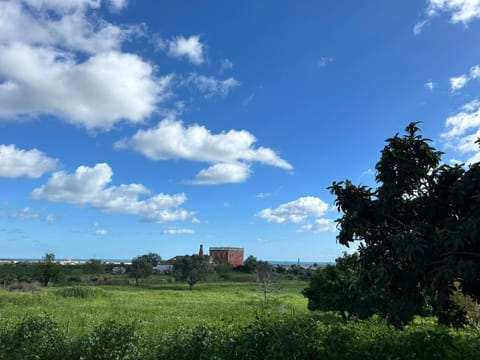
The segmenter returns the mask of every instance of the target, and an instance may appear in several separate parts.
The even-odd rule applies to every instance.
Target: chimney
[[[202,243],[200,246],[199,252],[199,256],[204,256],[203,247]]]

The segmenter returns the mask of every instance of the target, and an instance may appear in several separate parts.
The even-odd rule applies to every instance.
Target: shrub
[[[65,348],[65,337],[58,325],[51,317],[45,314],[30,317],[25,319],[16,326],[3,332],[2,337],[2,346],[0,346],[0,351],[4,353],[0,355],[0,359],[25,360],[34,359],[39,360],[43,359],[47,360],[64,359],[62,352]]]
[[[105,297],[107,294],[103,289],[99,289],[90,287],[75,286],[73,287],[66,287],[57,289],[55,292],[56,295],[68,298],[76,298],[80,299],[95,298]]]
[[[69,358],[80,358],[86,360],[100,360],[123,359],[133,359],[140,358],[140,356],[137,344],[139,339],[135,331],[135,327],[131,324],[123,324],[113,320],[109,320],[98,325],[88,334],[76,341],[72,342]]]

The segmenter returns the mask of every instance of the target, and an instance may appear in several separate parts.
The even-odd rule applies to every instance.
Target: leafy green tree
[[[312,276],[308,287],[301,292],[308,300],[308,309],[312,310],[329,311],[338,311],[345,323],[350,315],[354,314],[363,317],[367,317],[372,314],[373,309],[357,291],[357,285],[360,273],[359,258],[358,254],[349,255],[346,253],[335,260],[335,265],[328,265],[318,268]]]
[[[467,167],[463,165],[440,165],[441,153],[430,145],[430,140],[423,137],[415,122],[407,126],[405,136],[396,135],[388,139],[376,168],[377,190],[364,186],[355,186],[350,181],[336,182],[329,188],[336,197],[335,206],[344,214],[337,220],[340,229],[337,241],[348,247],[353,241],[362,240],[359,250],[360,276],[358,290],[368,295],[371,305],[393,325],[401,327],[410,321],[415,314],[423,314],[425,301],[430,301],[441,323],[460,325],[463,321],[460,311],[450,299],[455,281],[459,282],[463,292],[478,300],[480,295],[480,168],[478,163]]]
[[[95,259],[90,259],[85,263],[84,268],[86,273],[90,275],[90,280],[96,280],[96,275],[105,273],[105,266],[102,262],[101,260]]]
[[[44,285],[44,286],[48,286],[49,283],[62,283],[65,279],[65,275],[63,269],[61,265],[55,261],[55,255],[52,253],[46,253],[44,257],[42,258],[42,262],[38,264],[36,269],[37,277]]]
[[[132,262],[130,268],[130,276],[134,278],[137,286],[139,285],[139,279],[147,277],[152,274],[153,270],[153,266],[148,256],[144,255],[142,256],[138,256],[132,259]]]
[[[161,257],[159,254],[150,252],[149,254],[143,255],[153,267],[157,266],[161,261]]]
[[[255,269],[257,262],[257,258],[251,255],[249,256],[248,256],[240,267],[239,267],[241,271],[248,273],[252,273],[256,270]]]
[[[215,271],[215,264],[212,262],[210,257],[208,256],[191,255],[191,256],[186,255],[177,258],[173,266],[173,273],[176,279],[183,281],[187,281],[189,285],[189,289],[192,290],[194,286],[198,281],[207,279],[213,275]]]

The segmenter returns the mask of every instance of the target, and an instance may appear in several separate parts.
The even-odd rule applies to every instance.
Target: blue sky
[[[332,261],[346,249],[336,243],[334,200],[326,188],[334,181],[346,180],[374,186],[374,169],[385,139],[403,130],[410,121],[421,121],[423,133],[444,153],[444,162],[474,162],[480,159],[474,140],[480,135],[480,46],[480,0],[374,1],[263,1],[213,2],[183,1],[167,2],[112,0],[24,0],[0,2],[0,258],[38,258],[51,251],[59,258],[128,258],[151,251],[165,258],[198,251],[199,245],[244,247],[246,255],[275,260]]]

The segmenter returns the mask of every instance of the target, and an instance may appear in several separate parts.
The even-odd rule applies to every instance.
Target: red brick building
[[[209,256],[220,262],[224,262],[232,264],[234,266],[238,266],[243,264],[244,250],[243,248],[223,247],[209,247]]]

